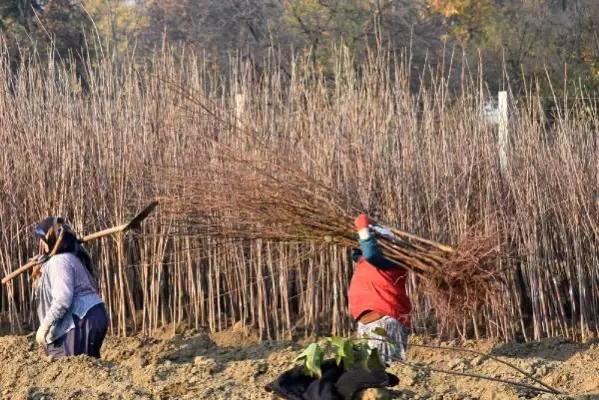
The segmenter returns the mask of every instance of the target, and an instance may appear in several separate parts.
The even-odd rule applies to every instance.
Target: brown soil
[[[179,334],[168,329],[153,338],[108,338],[103,350],[103,360],[97,360],[81,356],[49,363],[41,359],[30,337],[20,336],[7,336],[0,338],[0,398],[8,399],[273,399],[272,395],[263,390],[263,386],[294,364],[294,359],[305,343],[281,342],[259,342],[255,336],[242,329],[233,330],[212,335],[191,330]],[[544,382],[576,398],[599,399],[599,346],[591,343],[581,344],[555,339],[537,343],[501,345],[487,341],[466,343],[462,346],[497,356],[536,376]],[[390,394],[390,398],[411,399],[497,399],[553,399],[561,397],[516,388],[501,383],[435,373],[395,364],[390,369],[400,377],[400,384]],[[409,362],[447,370],[479,374],[522,382],[533,383],[513,370],[490,359],[470,354],[415,347],[422,340],[412,337],[413,346],[409,349]]]

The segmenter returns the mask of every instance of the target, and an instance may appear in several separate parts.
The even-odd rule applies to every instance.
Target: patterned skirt
[[[368,344],[370,348],[376,348],[384,362],[388,363],[397,359],[406,360],[406,354],[409,331],[397,320],[389,316],[385,317],[367,324],[358,323],[358,335],[360,339],[366,335],[369,337]],[[387,334],[387,338],[373,333],[376,328],[381,328],[385,330]]]

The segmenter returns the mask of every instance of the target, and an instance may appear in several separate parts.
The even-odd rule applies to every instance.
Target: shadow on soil
[[[272,353],[291,347],[295,350],[299,349],[298,345],[290,341],[272,341],[258,342],[248,338],[240,337],[236,343],[223,343],[218,339],[218,335],[211,336],[204,334],[186,338],[176,338],[169,341],[169,345],[177,347],[169,352],[164,353],[160,358],[165,361],[167,360],[177,364],[195,363],[196,358],[201,357],[208,359],[213,359],[218,365],[225,365],[231,362],[237,361],[266,359]]]
[[[492,355],[513,358],[539,358],[551,361],[558,361],[565,362],[578,353],[588,350],[593,346],[599,345],[599,340],[590,341],[583,343],[577,342],[564,338],[549,338],[538,341],[523,343],[508,343],[495,347],[491,353]]]

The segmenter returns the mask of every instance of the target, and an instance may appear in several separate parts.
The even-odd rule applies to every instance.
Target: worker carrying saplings
[[[369,348],[377,348],[382,360],[387,363],[395,359],[405,359],[406,346],[411,325],[411,303],[406,293],[406,285],[407,271],[396,263],[384,257],[378,245],[373,230],[383,235],[393,236],[390,232],[378,227],[371,227],[368,216],[361,214],[355,221],[355,225],[359,238],[360,249],[354,249],[352,253],[356,267],[349,287],[349,306],[351,315],[358,325],[358,336],[362,338],[365,334],[374,339],[368,342]],[[390,341],[395,342],[397,346],[390,346],[385,338],[373,333],[376,328],[381,328],[385,330]]]
[[[84,354],[100,359],[100,350],[108,329],[108,317],[103,301],[99,295],[97,281],[94,275],[91,260],[88,253],[78,240],[76,236],[61,217],[48,217],[36,225],[34,232],[39,242],[43,263],[40,269],[34,272],[34,290],[38,305],[37,309],[40,325],[36,335],[36,341],[51,359]]]

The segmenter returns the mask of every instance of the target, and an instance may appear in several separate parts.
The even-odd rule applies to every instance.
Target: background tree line
[[[32,56],[45,57],[50,50],[63,59],[72,57],[76,59],[109,57],[115,61],[144,59],[165,44],[185,46],[203,55],[205,62],[227,68],[231,54],[238,52],[242,58],[252,60],[258,71],[268,52],[278,52],[287,55],[310,57],[314,66],[325,71],[334,71],[331,54],[335,46],[346,46],[355,54],[357,66],[361,58],[368,56],[368,50],[383,46],[387,49],[408,49],[414,73],[412,84],[419,82],[423,66],[446,69],[448,77],[464,69],[475,75],[483,72],[491,93],[509,85],[516,95],[525,95],[527,89],[551,78],[556,94],[562,94],[564,83],[574,83],[582,96],[589,95],[586,90],[594,90],[599,82],[599,8],[593,0],[265,0],[4,0],[0,10],[0,30],[4,44],[10,48],[15,70]],[[280,66],[288,75],[289,71],[284,63]]]

